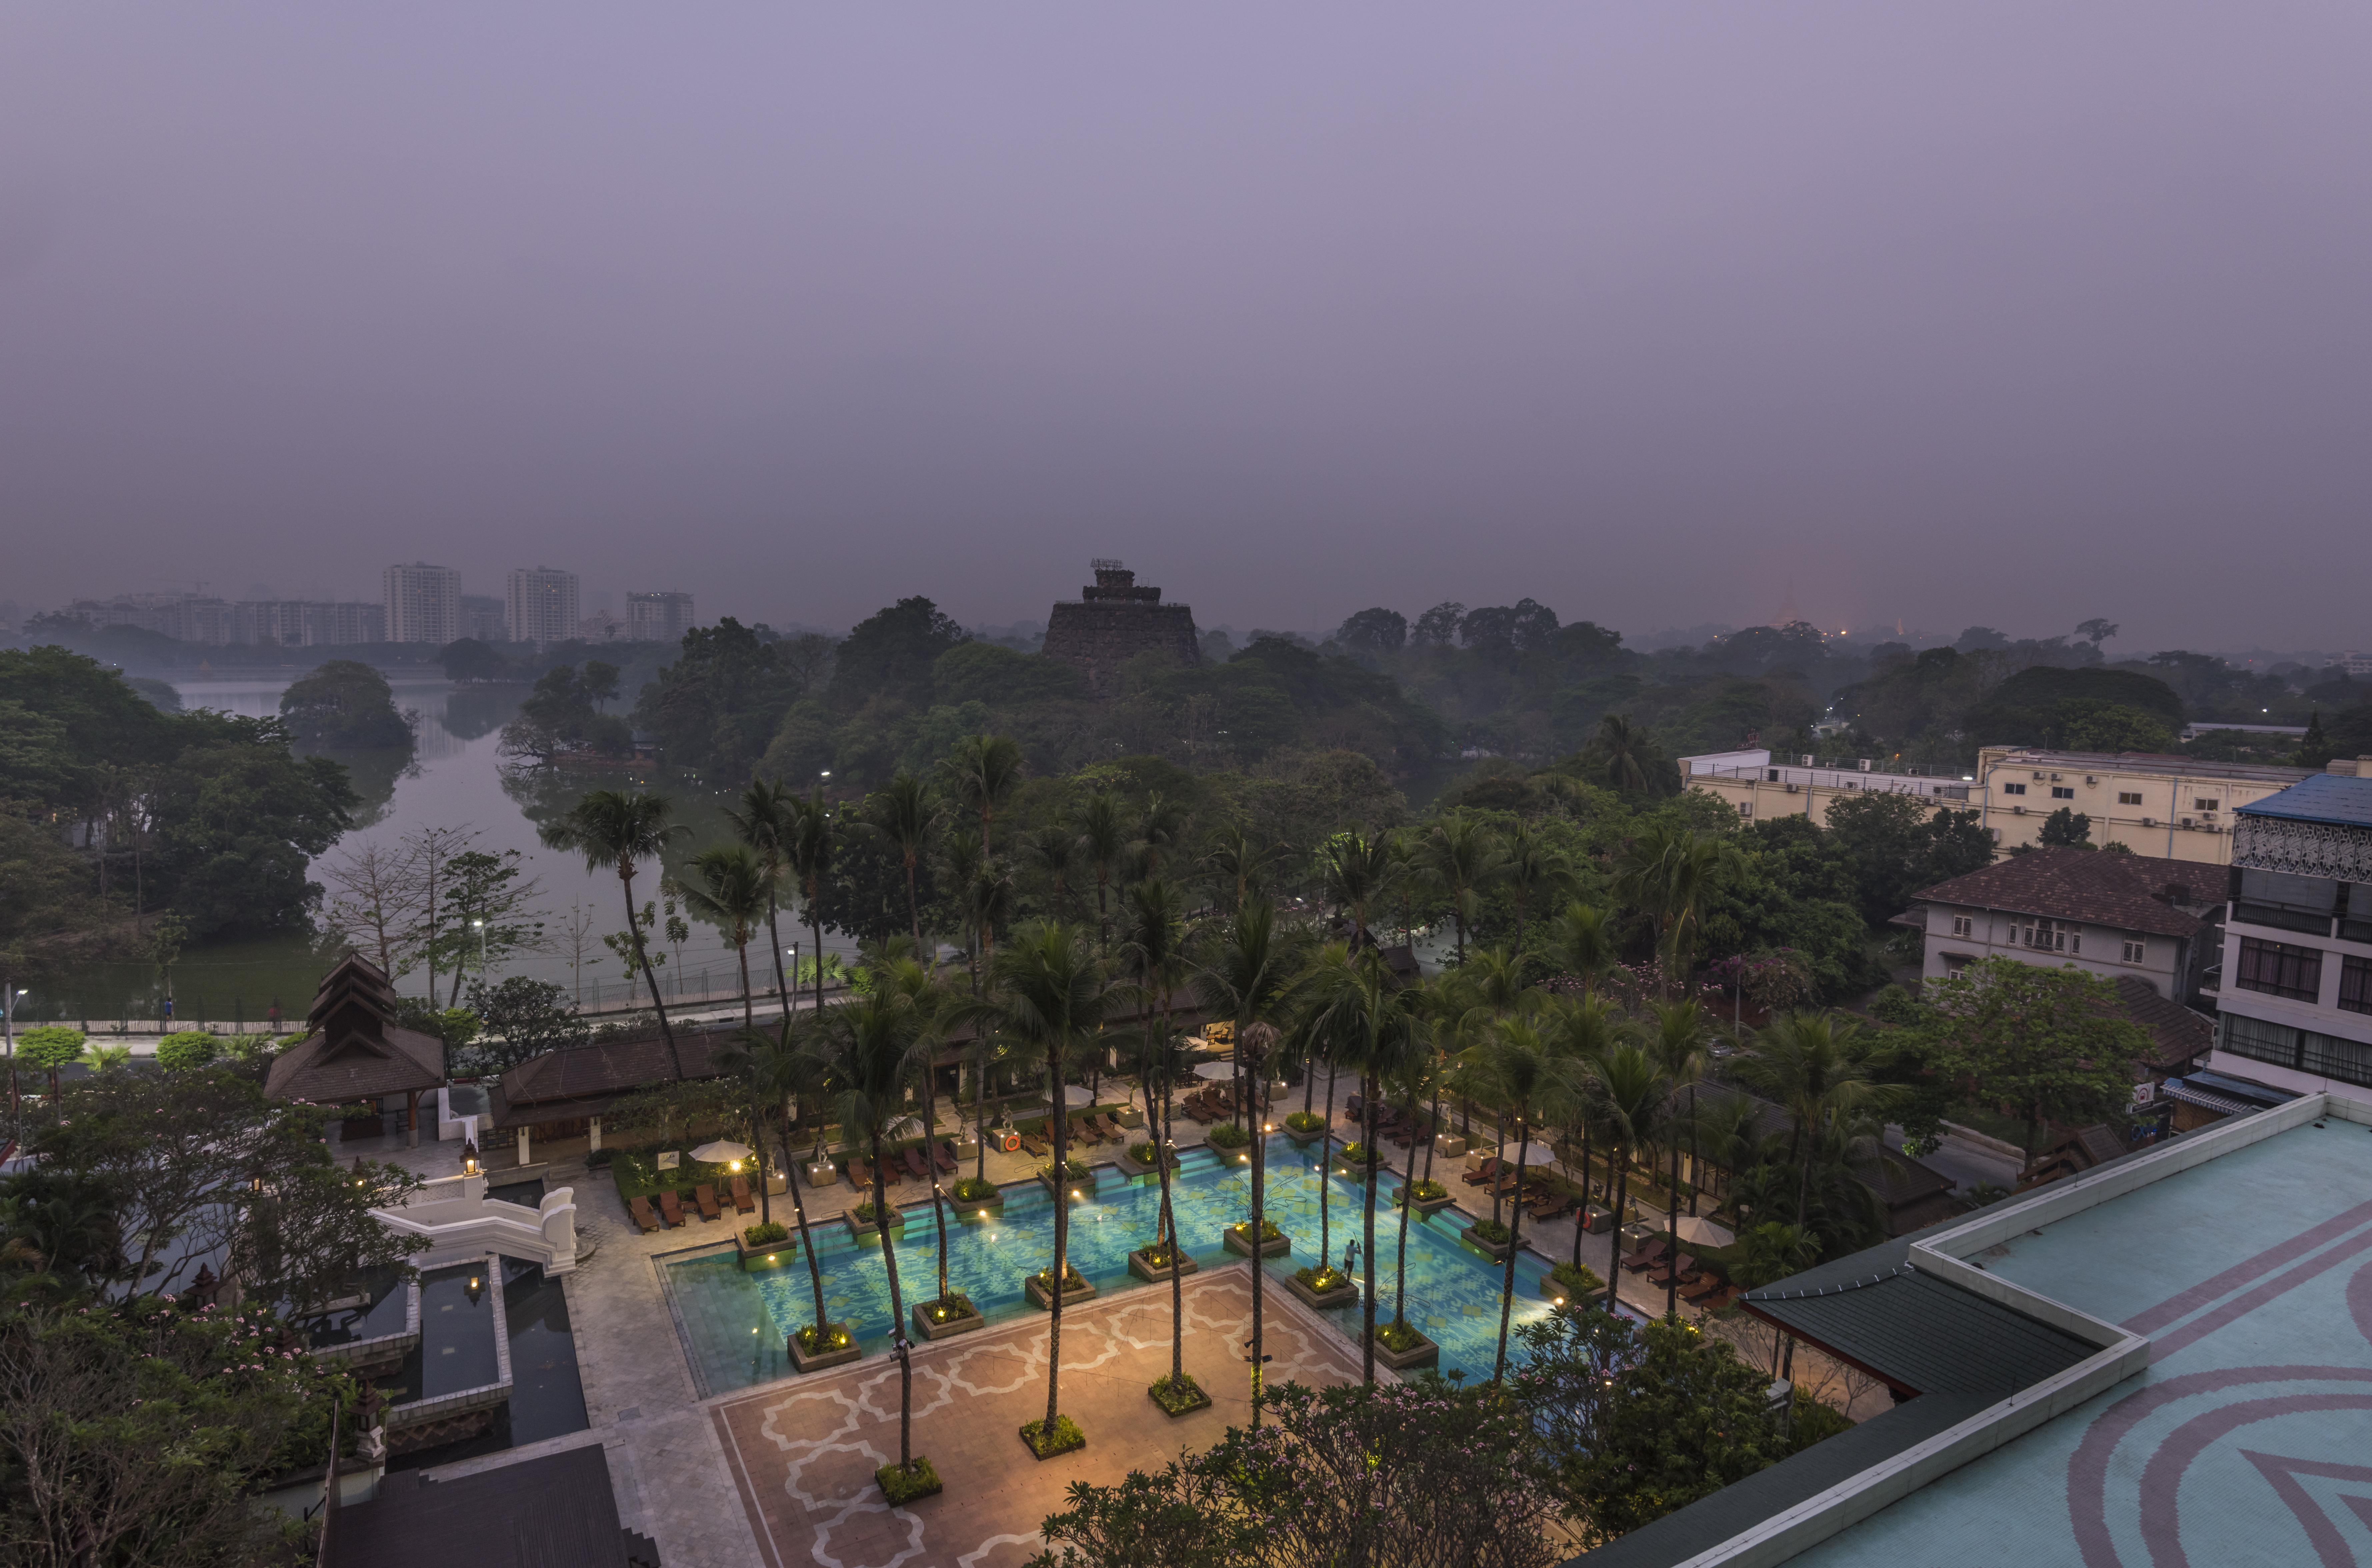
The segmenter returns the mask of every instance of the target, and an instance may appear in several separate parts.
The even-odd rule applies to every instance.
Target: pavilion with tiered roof
[[[267,1076],[267,1092],[276,1098],[320,1106],[378,1100],[390,1094],[405,1095],[408,1143],[418,1146],[420,1096],[447,1083],[444,1045],[440,1039],[396,1026],[396,994],[388,975],[351,950],[321,981],[308,1015],[309,1034],[276,1056]]]

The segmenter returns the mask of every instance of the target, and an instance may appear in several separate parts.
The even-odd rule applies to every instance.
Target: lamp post
[[[11,1142],[21,1141],[21,1112],[16,1065],[13,1048],[13,1015],[15,1006],[29,993],[6,981],[0,981],[0,1048],[5,1048],[7,1067],[11,1119]]]
[[[485,923],[483,919],[473,919],[471,923],[478,935],[480,949],[482,981],[487,970]]]

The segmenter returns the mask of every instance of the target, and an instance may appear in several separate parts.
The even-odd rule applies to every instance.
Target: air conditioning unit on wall
[[[2144,828],[2153,828],[2157,827],[2156,819],[2149,817],[2144,817],[2141,820]]]

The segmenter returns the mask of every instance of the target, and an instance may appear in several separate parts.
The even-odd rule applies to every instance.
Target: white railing
[[[495,1253],[541,1264],[549,1276],[574,1272],[577,1254],[573,1189],[564,1188],[546,1193],[537,1209],[485,1197],[486,1177],[479,1175],[445,1179],[423,1185],[421,1197],[401,1206],[370,1211],[392,1229],[425,1238],[431,1244],[426,1253],[413,1260],[417,1267],[431,1268]]]

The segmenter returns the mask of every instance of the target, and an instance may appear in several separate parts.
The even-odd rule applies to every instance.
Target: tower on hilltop
[[[1135,585],[1134,575],[1118,560],[1098,559],[1091,563],[1096,583],[1083,588],[1078,602],[1057,602],[1051,610],[1042,653],[1081,670],[1096,697],[1116,695],[1121,665],[1138,654],[1155,652],[1185,665],[1200,664],[1199,639],[1190,605],[1161,602],[1161,588]]]

